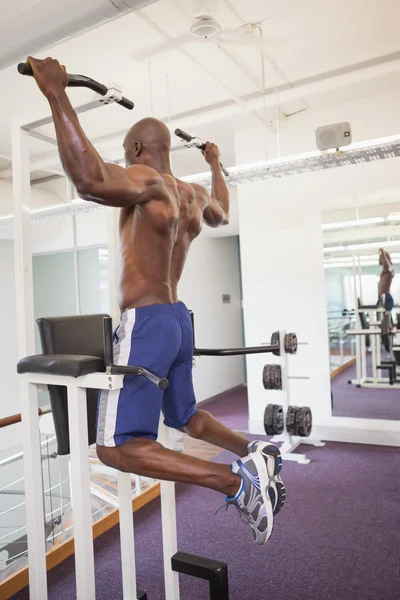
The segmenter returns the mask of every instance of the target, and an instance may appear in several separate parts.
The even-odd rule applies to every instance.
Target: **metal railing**
[[[22,445],[18,445],[0,452],[0,590],[2,582],[28,565],[28,549],[26,535],[26,523],[24,478]],[[72,538],[74,533],[70,484],[69,456],[59,456],[57,452],[57,442],[55,434],[41,434],[41,446],[42,452],[43,498],[45,521],[43,525],[46,537],[47,551],[59,544]],[[91,474],[92,508],[92,520],[96,522],[118,508],[117,477],[114,469],[110,469],[101,464],[97,457],[94,447],[88,449]],[[132,475],[132,497],[136,496],[153,484],[155,480]],[[0,430],[21,422],[21,414],[15,414],[0,420]],[[42,416],[52,412],[49,405],[38,409],[38,414]]]

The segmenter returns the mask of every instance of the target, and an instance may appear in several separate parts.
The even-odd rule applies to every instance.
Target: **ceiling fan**
[[[228,45],[245,46],[271,50],[270,45],[265,42],[260,34],[260,23],[248,23],[239,27],[238,29],[230,29],[222,27],[220,23],[217,19],[217,12],[219,0],[194,0],[193,22],[188,32],[181,36],[171,39],[153,47],[144,53],[135,58],[142,59],[194,42],[214,43],[219,46]],[[177,4],[172,0],[173,4]]]

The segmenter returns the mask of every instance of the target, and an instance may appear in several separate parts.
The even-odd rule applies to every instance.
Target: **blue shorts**
[[[97,420],[97,444],[104,446],[119,446],[134,438],[157,439],[160,411],[163,410],[164,422],[167,426],[178,429],[183,428],[197,411],[192,378],[193,354],[193,329],[189,311],[183,303],[161,304],[129,309],[122,314],[120,324],[114,335],[114,365],[142,366],[169,380],[169,387],[163,392],[142,376],[124,376],[123,388],[116,390],[103,390],[99,396]]]
[[[386,311],[390,312],[393,310],[394,306],[394,300],[391,294],[387,293],[388,294],[383,294],[379,297],[377,305],[377,307],[384,307]]]

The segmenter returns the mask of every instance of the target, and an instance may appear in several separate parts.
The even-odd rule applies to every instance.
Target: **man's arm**
[[[28,61],[32,67],[35,79],[40,89],[48,100],[52,113],[55,127],[60,158],[65,172],[74,185],[80,198],[115,207],[125,207],[159,198],[163,185],[163,180],[156,171],[147,167],[137,166],[125,169],[118,165],[105,163],[97,152],[84,133],[74,110],[65,91],[67,76],[63,67],[54,59],[37,60],[29,57]]]
[[[387,253],[382,249],[380,249],[380,254],[382,259],[382,263],[383,271],[386,272],[391,272],[395,269],[394,268],[389,258]]]
[[[228,224],[229,220],[229,191],[221,170],[219,152],[218,147],[214,144],[207,142],[204,151],[204,155],[206,162],[210,165],[212,177],[212,184],[211,195],[202,185],[194,184],[196,191],[204,197],[207,204],[203,214],[205,223],[212,227],[217,227]]]

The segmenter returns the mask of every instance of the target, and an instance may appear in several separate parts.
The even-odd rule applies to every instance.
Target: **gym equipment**
[[[289,354],[294,354],[297,352],[297,348],[298,344],[296,334],[292,333],[289,333],[285,335],[284,340],[284,344],[285,352]]]
[[[280,365],[271,364],[269,365],[265,365],[263,369],[263,385],[266,390],[282,390],[282,373]]]
[[[189,134],[178,128],[175,131],[175,135],[187,143],[185,145],[186,148],[195,147],[199,149],[199,150],[203,152],[205,148],[205,144],[200,138],[192,136]],[[221,169],[223,173],[227,178],[229,175],[229,173],[220,162]]]
[[[299,346],[307,345],[307,342],[298,342],[292,334],[285,334],[285,332],[274,332],[271,341],[275,344],[278,338],[280,345],[280,352],[275,352],[281,359],[281,365],[265,365],[263,372],[263,381],[265,372],[267,385],[269,387],[273,371],[269,368],[280,366],[281,388],[282,392],[279,396],[282,405],[268,404],[265,409],[264,416],[264,429],[267,435],[273,435],[271,442],[276,443],[282,443],[280,448],[283,460],[295,461],[301,464],[308,464],[310,461],[305,454],[301,454],[295,451],[300,444],[309,444],[320,448],[326,444],[318,440],[307,439],[311,432],[312,419],[311,410],[307,407],[300,408],[291,406],[291,387],[288,381],[310,379],[306,376],[290,375],[290,356],[285,349],[285,340],[287,349],[294,351]],[[284,424],[284,415],[286,411],[286,428]]]
[[[229,600],[228,572],[226,563],[189,554],[182,552],[177,552],[172,558],[172,567],[173,571],[209,581],[210,595],[210,600]]]
[[[280,332],[276,332],[272,334],[270,345],[237,348],[221,349],[194,349],[194,356],[226,356],[243,355],[263,353],[271,353],[277,356],[281,355]],[[295,333],[284,334],[283,338],[285,342],[287,341],[285,352],[289,354],[295,354],[297,350],[297,339]],[[192,315],[192,325],[194,322],[192,313]]]
[[[272,351],[272,354],[276,356],[280,356],[281,352],[280,343],[280,333],[281,332],[277,331],[272,333],[271,338],[271,346],[274,346],[276,349]]]
[[[73,507],[77,599],[82,600],[96,600],[95,586],[88,444],[92,434],[89,430],[88,409],[87,390],[117,390],[122,387],[123,375],[112,373],[113,367],[109,359],[111,344],[108,321],[107,340],[100,355],[97,350],[101,339],[101,329],[92,337],[97,347],[89,346],[91,335],[84,335],[85,346],[77,333],[69,346],[61,349],[69,355],[54,355],[54,347],[47,359],[42,356],[20,364],[20,393],[25,485],[25,505],[28,516],[27,523],[29,590],[30,600],[48,600],[47,582],[44,507],[42,494],[43,486],[37,394],[39,386],[65,387],[68,415],[64,412],[60,418],[74,433],[69,442]],[[32,250],[30,240],[30,171],[31,167],[29,149],[31,136],[53,144],[55,140],[36,130],[54,121],[49,115],[29,123],[15,122],[12,129],[13,163],[14,247],[18,357],[26,357],[35,353],[32,269]],[[123,599],[137,599],[131,474],[119,472],[118,479]],[[175,489],[173,482],[160,481],[164,564],[165,600],[179,600],[179,576],[172,570],[171,559],[177,552]],[[117,285],[116,261],[117,251],[117,211],[109,208],[107,223],[107,241],[109,261],[110,312],[117,324],[120,315],[115,292]],[[79,113],[104,106],[103,98],[96,97],[74,109]],[[161,421],[158,440],[167,448],[173,448],[171,434]],[[154,384],[165,385],[158,376],[138,367],[135,375],[148,377]],[[58,339],[58,328],[49,333]],[[70,329],[76,331],[80,328],[65,327],[67,337]],[[104,367],[109,367],[109,372],[104,372]],[[118,99],[113,95],[112,103]]]
[[[104,104],[109,104],[115,102],[127,109],[131,111],[134,107],[134,103],[121,95],[121,90],[116,87],[112,87],[108,88],[104,85],[86,76],[73,74],[67,74],[68,78],[67,87],[83,87],[92,90],[101,96],[105,97]],[[26,63],[19,63],[17,67],[18,71],[21,75],[29,76],[33,77],[33,71],[31,65]]]
[[[267,435],[280,435],[284,430],[284,414],[282,405],[272,404],[267,404],[264,414],[264,430]]]
[[[393,345],[393,336],[390,334],[393,328],[393,324],[391,314],[387,312],[385,312],[382,319],[381,324],[381,333],[382,331],[381,339],[384,347],[387,352],[391,352]]]
[[[91,503],[88,446],[96,440],[96,408],[98,391],[102,389],[120,389],[123,384],[123,374],[142,376],[161,389],[166,389],[169,381],[141,367],[114,366],[112,360],[112,333],[111,318],[107,315],[80,316],[38,319],[44,354],[25,357],[18,362],[17,370],[21,377],[21,386],[28,388],[28,401],[31,401],[32,389],[42,384],[48,385],[53,413],[59,454],[70,454],[72,492],[74,499],[73,508],[77,598],[95,599]],[[145,592],[136,592],[131,480],[131,474],[118,473],[118,477],[124,597],[146,598]],[[173,575],[170,560],[176,552],[175,505],[173,489],[168,483],[161,493],[166,586]],[[30,527],[41,527],[41,533],[35,540],[31,539],[28,525],[28,542],[35,553],[39,550],[39,557],[44,549],[44,529],[38,515],[44,511],[42,503],[32,514],[40,520]],[[47,599],[47,581],[35,581],[37,587],[30,590],[31,599],[43,600]],[[38,426],[37,412],[31,412],[29,421],[30,437],[34,436],[34,426]],[[171,448],[170,432],[160,424],[160,434],[165,440],[163,444]],[[35,487],[41,492],[41,475],[36,473]],[[173,600],[178,597],[176,588],[171,587],[169,597]],[[26,489],[27,503],[33,491]],[[37,571],[31,574],[34,581],[38,576]],[[71,429],[75,434],[69,439]]]
[[[286,427],[287,431],[290,435],[302,437],[309,437],[311,433],[312,427],[312,415],[310,407],[305,407],[289,406],[287,411],[286,420]]]
[[[395,359],[391,360],[382,360],[381,351],[381,341],[386,351],[391,352],[394,346],[394,338],[398,332],[392,328],[391,314],[387,312],[385,308],[374,305],[362,305],[359,297],[356,302],[357,306],[355,313],[356,317],[356,328],[347,331],[347,335],[354,336],[356,340],[356,363],[357,373],[356,378],[348,382],[359,387],[363,387],[380,389],[389,388],[400,388],[400,381],[397,380]],[[367,375],[367,361],[371,359],[371,376]],[[381,373],[388,370],[388,377],[384,377]],[[371,353],[367,355],[368,345]]]

